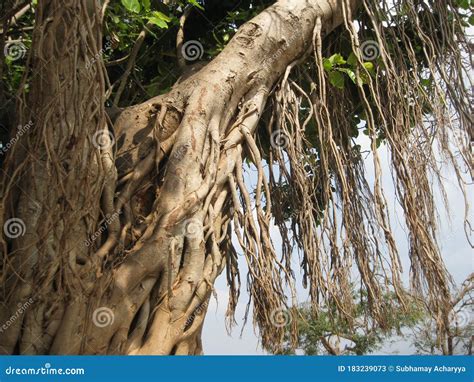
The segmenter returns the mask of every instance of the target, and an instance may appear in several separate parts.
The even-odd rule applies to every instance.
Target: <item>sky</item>
[[[240,300],[236,313],[236,318],[239,325],[235,327],[230,335],[226,332],[225,321],[225,313],[228,299],[225,275],[225,271],[216,282],[217,301],[212,297],[203,330],[203,343],[204,353],[208,355],[257,355],[266,354],[259,345],[258,336],[252,325],[251,314],[246,325],[242,330],[243,319],[248,297],[244,284],[242,287]],[[474,269],[474,254],[466,238],[463,221],[464,215],[464,200],[453,173],[449,171],[445,173],[446,178],[445,185],[450,209],[448,215],[441,208],[440,215],[440,244],[443,257],[448,270],[459,286]],[[383,175],[383,184],[390,210],[395,239],[399,247],[402,263],[405,273],[404,281],[408,280],[409,260],[406,234],[402,225],[403,217],[395,199],[394,186],[390,176],[388,151],[383,145],[379,150]],[[414,348],[406,341],[400,338],[378,349],[377,354],[413,354]],[[369,183],[373,173],[372,157],[368,156],[365,160]],[[241,274],[241,278],[244,282],[247,268],[243,256],[239,256],[239,263]],[[299,295],[307,295],[300,284],[297,289]],[[281,251],[278,247],[279,239],[275,230],[275,237],[276,251]],[[467,189],[471,199],[473,194],[473,188],[472,183]],[[472,210],[469,215],[469,219],[472,223]],[[254,175],[250,174],[250,179],[255,179]],[[368,142],[362,142],[363,147]],[[439,203],[440,198],[436,197]]]

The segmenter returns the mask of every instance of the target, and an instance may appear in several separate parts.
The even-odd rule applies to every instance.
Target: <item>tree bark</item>
[[[104,82],[100,60],[101,26],[97,2],[62,2],[59,8],[39,2],[32,59],[33,80],[29,98],[20,106],[23,122],[34,119],[34,131],[19,149],[9,154],[8,168],[11,179],[4,188],[5,221],[13,217],[25,221],[26,235],[5,241],[3,251],[4,296],[0,322],[5,322],[16,314],[18,306],[31,298],[34,303],[20,314],[11,326],[0,334],[1,352],[7,354],[202,354],[201,331],[215,280],[225,267],[232,267],[235,261],[231,247],[231,208],[238,208],[235,202],[236,188],[243,192],[241,171],[242,159],[246,152],[259,161],[253,137],[270,92],[290,65],[312,50],[315,33],[323,37],[344,21],[344,12],[348,18],[359,1],[325,0],[281,0],[242,26],[221,54],[197,73],[177,85],[167,94],[124,110],[115,123],[113,136],[106,129],[103,108]],[[269,302],[259,301],[269,310],[277,308]],[[97,231],[102,232],[104,239],[92,240]],[[111,147],[115,139],[116,153]]]

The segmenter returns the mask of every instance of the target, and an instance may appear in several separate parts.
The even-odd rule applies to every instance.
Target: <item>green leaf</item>
[[[474,26],[474,14],[470,16],[468,21],[471,26]]]
[[[168,24],[171,20],[171,18],[161,12],[157,11],[153,11],[149,17],[148,18],[149,22],[163,29],[164,29],[168,28]]]
[[[197,0],[188,0],[188,3],[196,7],[201,10],[204,10],[204,7],[197,2]]]
[[[333,69],[333,65],[329,59],[328,58],[324,58],[323,61],[323,66],[325,70],[329,72]]]
[[[351,52],[347,60],[347,64],[353,67],[355,67],[357,64],[357,59],[356,55],[352,52]]]
[[[468,10],[470,6],[470,1],[468,0],[457,0],[457,2],[458,6],[465,10]]]
[[[353,82],[356,83],[356,76],[354,72],[350,69],[346,68],[338,68],[338,71],[345,73],[346,73]]]
[[[171,18],[161,12],[157,11],[153,11],[152,14],[153,17],[159,18],[164,21],[168,23],[169,22],[172,20]]]
[[[138,0],[121,0],[122,5],[129,11],[131,12],[138,13],[140,12],[141,8],[140,4]]]
[[[364,62],[363,66],[370,72],[373,72],[374,68],[374,66],[372,62]]]
[[[337,53],[333,55],[329,58],[330,63],[334,65],[341,65],[346,63],[346,62],[342,56],[341,54]]]
[[[166,29],[168,28],[168,24],[163,20],[160,18],[152,16],[150,16],[149,18],[148,16],[148,21],[153,24],[159,27],[159,28]]]
[[[424,87],[428,87],[430,86],[432,82],[431,79],[421,79],[421,82],[420,80],[421,85],[426,86]]]
[[[141,0],[141,2],[143,6],[146,11],[149,11],[150,9],[151,3],[150,5],[150,0]]]
[[[329,73],[329,80],[331,84],[337,88],[342,89],[344,89],[345,81],[344,77],[342,73],[338,71],[333,71]]]

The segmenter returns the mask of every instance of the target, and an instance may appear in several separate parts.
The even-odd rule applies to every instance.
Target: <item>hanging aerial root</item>
[[[283,259],[290,264],[295,247],[302,255],[301,264],[314,308],[334,306],[333,318],[351,325],[355,316],[353,294],[355,284],[360,283],[370,314],[381,328],[388,326],[390,310],[382,296],[394,292],[403,307],[406,302],[401,277],[401,262],[391,225],[388,205],[382,185],[382,167],[378,149],[382,141],[388,146],[396,195],[405,217],[409,243],[411,287],[413,292],[425,297],[427,308],[438,322],[438,333],[443,340],[449,330],[449,305],[452,281],[444,264],[438,244],[437,211],[434,198],[435,186],[440,187],[442,198],[446,200],[440,164],[453,168],[465,196],[465,176],[470,171],[469,130],[473,123],[468,103],[468,64],[462,56],[468,50],[463,32],[459,27],[438,21],[459,16],[452,2],[413,5],[412,1],[400,1],[391,10],[386,2],[366,0],[363,7],[372,34],[368,37],[364,18],[356,29],[349,6],[344,9],[345,26],[341,35],[351,42],[354,67],[352,89],[339,90],[329,80],[325,58],[340,52],[323,48],[321,22],[317,20],[314,33],[314,66],[299,67],[291,76],[292,66],[282,79],[271,98],[272,113],[267,125],[271,146],[267,157],[272,211],[283,241]],[[244,212],[238,212],[235,220],[243,227],[244,237],[237,236],[247,250],[255,270],[262,270],[260,254],[265,237],[253,244],[251,239],[267,230],[265,221],[254,228],[248,195],[237,172],[236,181],[244,202]],[[364,128],[369,140],[368,147],[373,159],[374,176],[367,174],[353,131]],[[261,215],[259,206],[266,195],[263,171],[256,164],[258,177],[255,201],[257,221]],[[261,327],[264,345],[273,350],[275,343],[265,341],[266,329]],[[259,160],[251,141],[248,141],[250,158]],[[403,22],[395,17],[403,9],[410,9]],[[251,285],[263,288],[255,278],[250,270]],[[333,47],[338,48],[338,37],[333,37]],[[414,50],[415,43],[422,47]]]

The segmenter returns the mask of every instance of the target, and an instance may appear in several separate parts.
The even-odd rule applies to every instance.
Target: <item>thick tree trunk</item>
[[[95,229],[108,160],[106,152],[99,152],[93,145],[90,138],[107,127],[103,105],[105,89],[102,66],[99,60],[88,66],[91,57],[98,57],[98,47],[101,43],[101,24],[93,1],[40,1],[37,8],[33,50],[30,56],[31,74],[29,78],[31,91],[18,105],[19,124],[21,128],[28,127],[28,131],[9,153],[3,182],[4,230],[7,242],[3,244],[2,258],[3,262],[2,275],[3,294],[0,322],[12,323],[0,335],[1,352],[5,353],[40,354],[49,352],[63,318],[73,291],[94,278],[84,272],[84,266],[90,259],[82,243]],[[18,308],[31,299],[33,303],[28,305],[28,310],[18,316]],[[19,231],[13,231],[15,223]]]
[[[111,148],[112,135],[106,133],[102,105],[104,90],[98,49],[101,40],[99,11],[91,6],[88,14],[83,2],[71,1],[57,9],[40,3],[32,59],[34,74],[30,95],[21,113],[34,121],[34,132],[22,149],[15,150],[9,157],[9,173],[12,180],[5,189],[5,219],[18,218],[25,222],[26,234],[5,243],[3,255],[4,299],[0,323],[17,316],[10,328],[0,333],[1,352],[31,354],[202,354],[201,331],[207,306],[216,278],[226,266],[232,267],[235,261],[230,244],[231,208],[236,208],[236,188],[245,195],[241,170],[244,145],[255,161],[260,159],[252,137],[270,92],[289,66],[312,49],[314,37],[325,36],[348,17],[358,1],[324,0],[281,0],[244,25],[220,55],[199,72],[178,85],[169,93],[125,110],[115,123],[116,155]],[[32,298],[33,304],[17,315],[17,307]],[[104,240],[91,240],[95,232],[106,232]],[[271,301],[260,301],[270,311],[277,308]],[[256,267],[269,264],[249,264]]]

